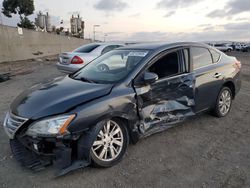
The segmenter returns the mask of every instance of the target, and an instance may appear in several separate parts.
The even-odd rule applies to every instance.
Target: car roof
[[[90,43],[92,44],[96,44],[101,46],[114,45],[123,45],[123,46],[126,44],[122,43],[117,43],[113,42],[105,43],[107,42],[103,43],[99,42],[101,43]]]
[[[203,43],[195,42],[182,42],[168,43],[158,42],[156,43],[144,43],[129,45],[124,47],[120,47],[119,49],[126,50],[158,50],[164,48],[169,49],[167,48],[172,48],[184,46],[199,46],[203,47],[212,48],[208,45]]]

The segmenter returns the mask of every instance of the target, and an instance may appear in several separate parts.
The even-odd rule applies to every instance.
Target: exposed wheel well
[[[232,96],[234,100],[235,94],[235,86],[233,82],[231,81],[226,81],[228,82],[224,83],[223,88],[225,86],[229,88],[230,88],[231,91],[233,96]]]
[[[111,119],[115,120],[117,119],[123,122],[127,129],[129,134],[129,142],[134,144],[138,142],[139,137],[138,137],[137,133],[134,132],[132,127],[129,125],[131,124],[129,120],[123,117],[112,117]]]

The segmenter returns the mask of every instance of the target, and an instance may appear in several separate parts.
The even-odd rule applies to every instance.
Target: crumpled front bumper
[[[64,175],[73,170],[85,167],[90,164],[90,160],[86,160],[80,159],[77,155],[77,146],[78,142],[71,137],[65,139],[49,138],[32,138],[28,136],[16,136],[16,139],[10,139],[10,145],[13,155],[18,162],[23,166],[36,171],[43,169],[47,166],[54,164],[56,171],[55,176],[60,176]]]

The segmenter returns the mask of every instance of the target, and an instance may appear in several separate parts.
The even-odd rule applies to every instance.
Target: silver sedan
[[[83,45],[76,49],[71,52],[65,52],[60,54],[59,56],[59,60],[57,64],[57,67],[59,71],[67,73],[71,73],[76,71],[78,70],[91,61],[99,56],[112,50],[120,47],[124,46],[124,44],[118,43],[90,43],[92,44]]]

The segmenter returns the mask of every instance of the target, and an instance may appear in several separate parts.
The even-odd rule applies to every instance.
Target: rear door
[[[200,112],[208,109],[212,107],[216,100],[221,87],[223,82],[223,76],[221,72],[222,67],[218,66],[218,62],[220,58],[220,54],[214,50],[212,51],[211,52],[208,48],[200,47],[192,47],[191,49],[191,53],[193,68],[196,78],[195,99],[196,107],[195,111]]]
[[[154,83],[150,85],[142,86],[135,86],[136,91],[138,99],[138,109],[141,120],[141,131],[146,135],[147,135],[164,130],[169,127],[174,123],[180,122],[186,118],[186,117],[194,115],[194,97],[195,79],[195,75],[188,70],[190,70],[189,55],[189,49],[178,49],[169,52],[165,52],[159,55],[145,71],[156,73],[160,78]],[[138,79],[144,74],[142,72],[141,74]]]

